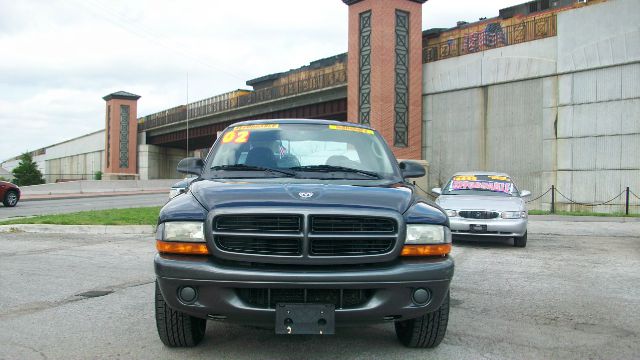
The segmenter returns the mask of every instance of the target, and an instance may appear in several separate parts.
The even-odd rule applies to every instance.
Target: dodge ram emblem
[[[298,194],[300,198],[305,199],[307,199],[313,197],[314,193],[312,192],[299,192]]]

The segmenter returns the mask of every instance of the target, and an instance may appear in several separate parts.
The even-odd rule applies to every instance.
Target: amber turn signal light
[[[161,253],[181,254],[202,255],[208,255],[209,251],[205,243],[198,243],[176,242],[168,242],[157,240],[156,245],[157,250]]]
[[[435,245],[434,244],[430,245],[405,245],[402,250],[401,256],[444,256],[450,253],[452,248],[451,244],[439,244]]]

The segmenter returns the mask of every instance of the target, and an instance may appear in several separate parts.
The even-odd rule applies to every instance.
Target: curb
[[[125,226],[119,225],[60,225],[38,224],[16,224],[14,225],[0,225],[0,233],[13,233],[17,232],[32,233],[44,233],[67,234],[102,234],[125,235],[151,235],[155,233],[155,226],[147,225],[129,225]]]
[[[145,195],[158,194],[169,193],[164,190],[148,190],[150,191],[131,192],[127,192],[99,193],[86,193],[60,194],[38,195],[23,195],[27,198],[21,197],[20,202],[38,201],[55,200],[77,199],[88,198],[111,197],[133,195]]]

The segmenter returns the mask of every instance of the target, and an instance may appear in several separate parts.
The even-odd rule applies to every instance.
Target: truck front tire
[[[155,311],[158,334],[161,340],[166,346],[173,347],[192,347],[198,345],[204,337],[206,326],[206,319],[202,319],[190,316],[182,312],[172,309],[165,301],[159,288],[157,281],[155,282]]]
[[[395,322],[395,328],[396,334],[399,340],[403,345],[413,348],[432,348],[438,346],[444,337],[446,332],[449,314],[449,304],[450,296],[448,292],[441,306],[434,312],[430,313],[418,318]]]

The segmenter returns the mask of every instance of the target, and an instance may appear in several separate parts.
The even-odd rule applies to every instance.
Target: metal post
[[[186,113],[186,148],[187,146],[186,153],[186,157],[189,157],[189,75],[187,71],[186,93],[187,103],[186,108],[187,106]]]
[[[551,188],[551,212],[552,214],[555,213],[555,185],[552,185]]]
[[[625,214],[628,215],[629,215],[629,202],[630,188],[628,187],[626,187],[626,193],[625,210]]]

